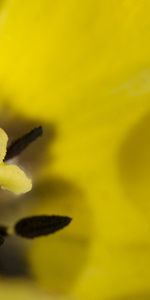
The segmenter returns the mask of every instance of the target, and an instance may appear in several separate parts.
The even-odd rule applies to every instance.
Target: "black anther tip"
[[[56,232],[59,230],[60,230],[69,225],[72,219],[70,217],[64,216],[51,216],[43,215],[41,216],[36,216],[24,218],[17,222],[15,226],[15,230],[16,234],[25,238],[29,238],[30,239],[55,233]]]
[[[41,137],[43,133],[43,129],[42,126],[40,126],[33,129],[29,132],[24,135],[15,141],[8,147],[6,155],[4,161],[6,161],[15,157],[18,155],[28,147],[29,145],[40,137]]]

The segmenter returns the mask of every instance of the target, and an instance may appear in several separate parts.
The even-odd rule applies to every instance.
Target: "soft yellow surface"
[[[74,223],[64,233],[53,238],[41,239],[34,242],[30,256],[32,269],[41,284],[51,291],[57,290],[61,293],[69,293],[77,299],[95,300],[106,299],[132,299],[145,300],[150,293],[150,244],[149,240],[150,224],[150,209],[149,205],[150,193],[149,183],[150,177],[150,144],[149,140],[150,124],[150,89],[149,85],[150,77],[150,47],[149,36],[150,20],[149,16],[150,6],[149,0],[66,1],[30,0],[24,1],[15,0],[4,2],[1,10],[0,51],[0,72],[1,94],[14,109],[26,116],[55,123],[58,129],[58,137],[52,149],[56,161],[51,165],[48,159],[45,169],[45,175],[52,174],[61,176],[79,188],[82,196],[78,199],[78,194],[73,196],[73,202],[78,214],[73,211]],[[54,200],[51,206],[49,197],[43,207],[37,207],[37,212],[48,211],[54,212],[59,209]],[[68,205],[64,206],[62,201],[60,211],[69,212]],[[80,203],[88,207],[88,213],[82,209],[80,215]],[[88,240],[87,253],[85,246],[81,243]],[[84,226],[79,226],[84,214]],[[64,260],[68,266],[64,277],[65,267]],[[67,264],[67,253],[71,262]],[[82,265],[84,255],[86,259]],[[70,256],[74,262],[72,265]]]

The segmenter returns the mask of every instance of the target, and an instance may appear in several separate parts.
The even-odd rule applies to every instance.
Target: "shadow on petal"
[[[29,271],[29,267],[27,258],[26,253],[26,249],[22,243],[15,237],[11,237],[11,238],[5,240],[5,242],[1,248],[0,246],[0,272],[1,276],[6,277],[12,278],[19,277],[30,277]]]
[[[131,130],[127,135],[122,144],[118,154],[119,172],[120,178],[126,193],[130,198],[134,199],[135,203],[141,206],[139,207],[145,211],[150,210],[150,149],[150,113],[139,120],[139,121]]]

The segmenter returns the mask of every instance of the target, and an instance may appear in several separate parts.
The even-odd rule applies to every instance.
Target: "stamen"
[[[41,136],[42,136],[43,132],[42,126],[40,126],[38,127],[33,129],[29,132],[20,138],[15,141],[8,147],[6,156],[5,157],[4,161],[6,161],[15,157],[21,153],[24,150],[33,142],[38,138]]]
[[[70,223],[72,219],[70,217],[64,216],[47,216],[41,215],[43,216],[38,216],[28,217],[20,220],[15,226],[15,232],[19,235],[23,237],[31,239],[34,238],[51,234],[65,227]]]

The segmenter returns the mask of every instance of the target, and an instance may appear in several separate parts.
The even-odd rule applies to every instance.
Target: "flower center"
[[[69,228],[60,234],[46,238],[38,239],[33,242],[25,241],[16,237],[11,237],[0,249],[0,273],[5,276],[27,276],[41,281],[43,285],[47,287],[52,291],[66,292],[74,283],[87,262],[91,235],[90,213],[85,196],[82,190],[72,182],[58,175],[47,175],[41,177],[41,169],[48,165],[51,165],[53,155],[48,155],[46,149],[57,139],[56,128],[53,124],[43,124],[44,132],[42,139],[40,139],[20,155],[15,158],[15,156],[18,152],[18,146],[16,149],[16,142],[11,145],[8,149],[8,155],[6,159],[13,158],[23,165],[31,172],[34,179],[34,187],[32,191],[26,195],[21,196],[21,199],[15,198],[13,202],[8,200],[12,196],[0,191],[2,200],[0,203],[0,217],[2,224],[12,225],[19,219],[29,215],[50,214],[71,216],[74,220]],[[9,136],[16,138],[24,132],[28,132],[30,128],[37,127],[37,122],[27,120],[14,116],[7,121],[1,119],[1,126],[5,129]],[[38,135],[30,134],[27,136],[33,139]],[[21,140],[19,150],[24,149]],[[40,128],[38,133],[40,136]]]

